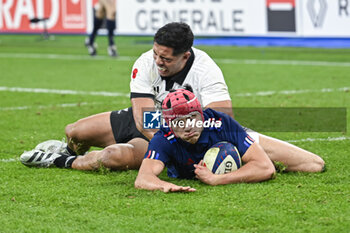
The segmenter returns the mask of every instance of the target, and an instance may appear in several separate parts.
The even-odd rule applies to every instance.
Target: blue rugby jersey
[[[168,169],[167,172],[169,177],[191,179],[195,177],[194,171],[195,169],[193,165],[199,163],[203,158],[207,150],[215,144],[219,142],[226,141],[232,143],[238,150],[241,156],[242,157],[254,141],[245,131],[239,123],[226,114],[210,109],[206,109],[203,113],[205,120],[211,119],[213,122],[218,120],[222,122],[221,127],[204,128],[201,135],[195,144],[190,144],[176,137],[171,133],[170,129],[161,127],[159,131],[154,136],[150,142],[144,158],[156,159],[162,161]]]

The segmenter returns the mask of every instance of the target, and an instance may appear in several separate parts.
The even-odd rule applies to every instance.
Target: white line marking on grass
[[[96,91],[89,92],[85,91],[65,90],[50,89],[32,88],[12,87],[0,86],[0,91],[16,92],[39,93],[59,94],[80,95],[104,96],[111,97],[125,97],[129,98],[129,94],[122,93],[118,92],[94,92]],[[311,90],[313,89],[299,90],[292,90],[270,91],[264,91],[252,93],[239,93],[233,95],[239,97],[262,96],[269,96],[278,94],[287,95],[297,94],[310,93],[320,93],[343,92],[350,92],[350,87],[342,87],[340,88],[331,88],[317,89]]]
[[[79,103],[71,103],[55,104],[47,105],[31,106],[27,106],[9,107],[0,107],[0,111],[9,111],[26,110],[35,108],[40,109],[57,108],[61,108],[78,107],[82,106],[93,105],[106,104],[106,102],[89,102],[91,103],[85,102],[81,102]],[[111,104],[112,103],[119,103],[115,101],[112,102],[108,102]]]
[[[99,92],[93,91],[89,92],[85,91],[65,90],[50,89],[34,88],[11,87],[2,86],[0,86],[0,91],[17,92],[39,93],[61,94],[76,95],[83,95],[102,96],[106,96],[119,97],[117,96],[125,97],[129,97],[130,95],[125,93],[115,92],[105,92],[103,91]]]
[[[6,163],[15,162],[19,161],[19,159],[15,159],[12,158],[8,159],[0,159],[0,162]]]
[[[291,143],[298,142],[307,142],[324,141],[328,141],[326,142],[333,141],[339,141],[350,140],[350,137],[349,137],[341,136],[343,137],[339,137],[331,138],[333,137],[323,138],[308,138],[304,139],[290,140],[286,141]]]
[[[339,62],[321,61],[285,60],[267,60],[245,59],[226,59],[214,58],[215,61],[219,63],[234,64],[242,64],[253,65],[257,64],[264,65],[291,65],[314,66],[320,66],[341,67],[350,67],[350,62]],[[26,53],[0,53],[0,58],[17,58],[40,59],[48,59],[71,60],[111,60],[110,56],[100,56],[92,57],[85,55],[75,55],[53,54],[48,54]],[[132,61],[137,59],[137,57],[127,56],[122,56],[117,58],[117,60],[122,61]]]
[[[238,64],[257,65],[255,64],[264,65],[278,65],[307,66],[320,66],[339,67],[350,67],[350,63],[348,62],[336,62],[322,61],[318,61],[288,60],[265,60],[245,59],[241,60],[237,59],[214,59],[215,61],[219,63],[234,64]]]
[[[110,60],[112,59],[108,56],[103,56],[99,55],[97,56],[91,57],[87,55],[75,55],[55,54],[51,54],[21,53],[0,53],[0,58],[18,58],[39,59],[47,59],[68,60],[92,60],[90,61],[97,60]],[[117,58],[120,61],[130,61],[135,60],[138,58],[136,57],[125,56],[121,56]]]
[[[5,111],[20,110],[25,110],[33,107],[31,106],[20,106],[18,107],[0,107],[0,111]]]
[[[317,89],[311,90],[313,89],[297,90],[290,90],[270,91],[264,91],[252,93],[239,93],[233,95],[239,97],[259,96],[269,96],[278,94],[285,95],[301,94],[306,93],[322,93],[341,92],[348,92],[350,91],[350,87],[342,87],[340,88],[329,88]]]
[[[84,106],[90,104],[100,104],[96,102],[92,103],[82,102],[80,103],[66,103],[62,104],[48,105],[30,106],[26,106],[10,107],[0,107],[0,111],[6,111],[21,110],[25,110],[35,108],[44,109],[56,107],[66,108],[67,107],[73,107]]]

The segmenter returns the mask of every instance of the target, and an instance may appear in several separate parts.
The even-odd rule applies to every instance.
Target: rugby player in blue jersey
[[[144,159],[135,182],[135,187],[140,189],[155,190],[160,190],[164,192],[174,192],[178,191],[189,192],[195,191],[195,188],[179,186],[159,179],[158,176],[167,166],[168,177],[189,179],[196,178],[205,183],[211,185],[220,185],[233,183],[250,182],[258,182],[270,179],[274,176],[275,168],[269,156],[259,143],[249,136],[239,123],[226,114],[208,108],[203,111],[199,101],[191,91],[184,89],[179,89],[170,92],[164,100],[162,106],[164,119],[169,127],[162,126],[160,130],[156,133],[150,142]],[[215,144],[224,141],[232,143],[238,150],[244,165],[236,171],[224,174],[213,174],[207,167],[203,166],[202,161],[204,155],[209,148]],[[280,160],[278,158],[278,154],[273,160],[283,162],[287,166],[291,163],[298,163],[303,161],[286,161],[281,151]],[[218,122],[221,124],[206,124],[212,127],[203,127],[204,123],[196,124],[196,123],[207,121]],[[323,160],[315,154],[310,155],[318,157],[321,163]]]
[[[156,32],[154,39],[153,48],[141,55],[134,64],[130,77],[130,93],[132,108],[116,111],[105,112],[84,118],[66,126],[67,143],[51,140],[40,143],[32,150],[24,152],[20,157],[20,161],[28,167],[50,167],[69,168],[81,170],[95,170],[103,167],[113,170],[139,169],[150,140],[156,131],[149,130],[143,128],[143,115],[145,109],[160,109],[160,105],[171,89],[180,89],[188,85],[192,85],[194,94],[203,108],[220,109],[229,115],[233,116],[231,98],[221,70],[206,53],[192,46],[194,37],[191,29],[187,24],[174,22],[165,25]],[[317,172],[322,170],[324,162],[319,156],[277,139],[263,135],[257,132],[248,131],[249,136],[258,142],[272,161],[280,161],[287,166],[286,171]],[[101,150],[89,150],[91,146],[104,148]]]

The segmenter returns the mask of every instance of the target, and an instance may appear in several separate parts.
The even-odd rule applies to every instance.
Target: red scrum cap
[[[198,112],[201,114],[202,120],[204,120],[203,111],[201,105],[199,101],[196,97],[191,91],[184,89],[177,89],[177,90],[169,92],[169,93],[164,100],[162,105],[162,109],[163,117],[168,125],[171,126],[170,121],[174,120],[175,118],[182,117],[186,116],[193,112]]]

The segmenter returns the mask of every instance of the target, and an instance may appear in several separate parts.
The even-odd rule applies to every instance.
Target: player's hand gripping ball
[[[241,158],[237,149],[235,146],[228,142],[219,142],[214,145],[208,150],[204,156],[203,160],[204,166],[205,166],[215,174],[221,174],[228,173],[234,171],[238,169],[242,166]]]

